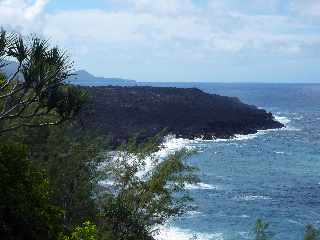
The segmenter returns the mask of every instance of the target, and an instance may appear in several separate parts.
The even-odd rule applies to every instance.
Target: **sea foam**
[[[161,226],[159,230],[159,234],[155,235],[155,239],[158,240],[189,240],[193,239],[200,240],[223,240],[223,234],[221,233],[215,233],[211,234],[207,233],[202,233],[192,232],[191,230],[178,228],[177,227],[167,226]]]
[[[275,120],[285,125],[285,126],[289,124],[291,121],[288,117],[278,115],[274,115]]]
[[[291,131],[299,131],[302,129],[299,129],[290,125],[291,121],[292,120],[287,117],[278,115],[274,115],[276,121],[277,121],[283,124],[284,125],[286,126],[280,130]]]
[[[249,201],[264,200],[272,200],[272,198],[267,196],[259,195],[241,195],[234,197],[233,200],[238,201]]]
[[[190,150],[194,149],[194,146],[193,145],[199,140],[192,140],[181,138],[177,138],[173,135],[169,135],[165,137],[163,142],[160,146],[160,147],[159,151],[155,153],[155,156],[160,158],[164,158],[171,154],[175,153],[176,152],[185,148],[186,149]]]
[[[200,182],[201,183],[193,184],[188,184],[186,185],[186,189],[191,190],[196,190],[200,189],[207,190],[218,190],[219,188],[220,187],[216,186]]]
[[[300,131],[300,129],[298,129],[289,125],[289,124],[291,121],[288,117],[279,115],[274,115],[275,120],[283,124],[286,127],[279,129],[272,129],[262,130],[258,130],[257,133],[249,134],[243,135],[245,134],[236,134],[233,138],[227,139],[215,139],[214,142],[220,142],[239,141],[245,141],[254,139],[258,137],[259,136],[266,134],[270,132],[273,132],[281,130],[292,131]]]

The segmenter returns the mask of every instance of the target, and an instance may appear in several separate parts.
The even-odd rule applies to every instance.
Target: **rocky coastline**
[[[112,143],[117,145],[125,142],[130,138],[134,137],[139,141],[143,141],[148,138],[153,136],[160,132],[164,134],[173,134],[179,137],[190,139],[199,138],[207,139],[222,138],[230,138],[237,134],[252,134],[260,130],[274,129],[284,127],[284,125],[276,121],[271,113],[257,107],[243,103],[237,98],[229,97],[206,93],[196,88],[143,87],[130,87],[108,86],[102,87],[83,87],[89,94],[89,101],[79,115],[79,119],[83,127],[90,130],[95,130],[109,136]]]

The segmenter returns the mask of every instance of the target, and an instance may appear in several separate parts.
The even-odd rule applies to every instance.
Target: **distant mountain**
[[[84,86],[135,86],[137,85],[136,81],[118,78],[111,78],[97,77],[84,70],[80,70],[75,72],[75,75],[69,78],[69,81],[73,84]]]
[[[75,72],[73,76],[68,79],[69,82],[76,85],[87,86],[135,86],[137,85],[136,81],[118,78],[112,78],[96,77],[88,72],[84,70],[80,70]],[[5,75],[10,76],[14,74],[18,66],[17,62],[9,61],[4,62],[7,64],[2,70]]]

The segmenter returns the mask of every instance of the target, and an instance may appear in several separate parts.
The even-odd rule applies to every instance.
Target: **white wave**
[[[259,136],[264,134],[274,129],[269,129],[271,130],[258,130],[257,133],[249,134],[235,134],[234,137],[227,139],[218,139],[212,140],[217,143],[222,142],[226,142],[241,141],[245,141],[254,139]]]
[[[237,196],[233,198],[233,200],[240,201],[249,201],[264,200],[271,200],[272,198],[267,196],[257,195],[239,195],[241,196]]]
[[[143,170],[141,170],[138,174],[139,177],[152,170],[159,161],[162,161],[171,154],[175,154],[174,153],[183,149],[192,150],[195,148],[194,145],[195,142],[192,140],[180,138],[177,138],[173,135],[169,135],[164,138],[164,140],[161,144],[158,151],[153,154],[145,159],[144,160],[145,165]]]
[[[154,236],[156,240],[189,240],[193,239],[202,240],[222,240],[224,239],[222,233],[213,233],[215,234],[207,233],[202,233],[192,232],[191,230],[178,228],[176,227],[164,226],[160,228],[160,231],[158,235]]]
[[[241,231],[237,233],[243,238],[246,239],[252,239],[250,237],[250,233],[251,232]]]
[[[258,137],[259,136],[266,134],[270,132],[275,132],[280,130],[282,129],[269,129],[265,130],[257,130],[257,132],[256,133],[248,134],[235,134],[234,137],[227,139],[218,139],[212,140],[215,142],[224,142],[241,141],[246,141],[254,139]],[[295,130],[292,128],[286,128],[286,130]]]
[[[286,126],[283,130],[290,131],[301,131],[301,129],[294,127],[290,126]]]
[[[170,135],[166,137],[161,149],[158,153],[161,156],[166,156],[171,153],[173,153],[184,148],[191,149],[195,148],[195,144],[197,146],[202,143],[207,143],[214,142],[219,143],[219,142],[242,141],[251,140],[261,135],[263,135],[269,132],[273,132],[281,130],[294,131],[300,131],[300,129],[287,125],[292,121],[288,117],[279,115],[274,115],[275,120],[285,125],[285,127],[281,129],[276,129],[258,130],[257,133],[249,134],[235,134],[234,137],[230,138],[218,138],[210,140],[205,140],[201,138],[197,138],[193,140],[186,139],[180,138],[175,138],[175,136],[174,135]],[[281,114],[279,111],[277,114]]]
[[[289,124],[291,121],[288,117],[278,115],[274,115],[275,120],[285,125],[285,126]]]
[[[159,146],[159,150],[144,159],[139,159],[139,157],[133,154],[120,151],[116,151],[108,152],[106,158],[109,160],[104,162],[98,168],[102,170],[111,161],[117,162],[120,161],[126,161],[126,163],[134,165],[138,163],[142,165],[136,175],[137,177],[142,178],[155,167],[158,163],[162,161],[171,154],[172,154],[185,148],[186,149],[191,150],[195,148],[195,143],[199,142],[199,140],[190,140],[181,138],[177,138],[173,135],[169,135],[164,138],[163,143]],[[108,179],[99,182],[100,184],[105,186],[112,185],[112,181]]]
[[[187,214],[188,215],[192,216],[199,215],[202,213],[198,211],[188,211]]]
[[[302,130],[295,127],[289,125],[291,121],[292,120],[287,117],[278,115],[274,115],[276,121],[277,121],[283,124],[284,126],[285,124],[285,127],[279,130],[292,131],[300,131]]]
[[[163,158],[167,157],[167,156],[185,148],[190,150],[194,149],[194,146],[191,145],[195,144],[198,140],[199,141],[198,139],[194,140],[192,140],[181,138],[177,138],[173,135],[169,135],[165,137],[163,142],[160,146],[160,150],[157,152],[155,154],[156,157]]]
[[[253,134],[242,135],[240,134],[236,134],[233,140],[241,141],[244,140],[250,140],[255,138],[260,135],[261,135],[261,132],[258,131],[257,133]]]
[[[217,138],[217,139],[212,140],[215,142],[227,142],[233,139],[221,139]]]
[[[291,121],[292,120],[287,117],[278,115],[273,116],[275,117],[275,120],[285,125],[285,127],[281,130],[294,131],[300,131],[301,129],[296,128],[289,125],[289,124]]]
[[[276,151],[273,153],[280,154],[285,154],[285,152],[280,151]]]
[[[288,219],[288,222],[294,224],[302,226],[303,226],[305,225],[300,222],[292,219]]]
[[[188,219],[200,216],[202,215],[202,213],[198,211],[189,211],[186,213],[182,216],[181,215],[181,219]]]
[[[297,117],[292,118],[295,120],[301,120],[305,117],[301,116],[297,116]]]
[[[210,185],[211,184],[201,183],[202,182],[195,184],[188,184],[186,185],[186,189],[191,190],[199,189],[210,190],[217,190],[218,188],[218,186]]]

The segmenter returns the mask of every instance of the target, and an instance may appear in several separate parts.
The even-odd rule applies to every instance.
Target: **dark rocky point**
[[[195,88],[188,88],[184,89],[180,88],[154,87],[110,87],[83,87],[89,92],[90,98],[89,102],[84,108],[80,114],[80,120],[84,127],[88,129],[94,129],[110,136],[114,144],[122,143],[134,136],[141,141],[158,133],[164,130],[166,134],[174,134],[178,137],[193,139],[199,137],[206,139],[219,138],[228,138],[232,137],[236,134],[248,134],[255,133],[259,130],[274,129],[284,127],[284,125],[276,121],[271,113],[265,111],[254,106],[242,103],[238,98],[221,96],[213,94],[209,94]]]

